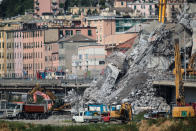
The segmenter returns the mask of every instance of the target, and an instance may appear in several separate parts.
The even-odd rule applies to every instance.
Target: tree
[[[33,9],[34,0],[3,0],[1,4],[0,5],[0,17],[4,18],[5,17],[11,17],[19,15],[17,14],[21,14],[21,15],[25,13],[26,10]]]
[[[90,9],[88,9],[87,14],[88,15],[92,15],[92,13]]]

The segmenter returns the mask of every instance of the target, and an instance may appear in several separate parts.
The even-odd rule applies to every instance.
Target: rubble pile
[[[156,95],[156,90],[153,86],[153,81],[156,79],[160,79],[165,76],[165,72],[172,71],[174,67],[171,68],[174,63],[174,39],[179,38],[181,43],[179,43],[181,48],[186,47],[186,48],[192,46],[192,32],[193,30],[191,26],[193,22],[189,18],[190,14],[186,14],[189,10],[188,5],[184,10],[182,15],[178,17],[180,22],[176,23],[162,24],[153,22],[149,24],[146,28],[141,31],[137,39],[134,44],[133,48],[126,52],[125,54],[118,52],[113,53],[108,59],[108,64],[105,70],[104,75],[100,77],[97,81],[92,84],[90,88],[86,89],[83,96],[83,102],[88,104],[89,103],[111,104],[120,102],[124,99],[126,99],[131,103],[133,107],[134,113],[138,113],[144,110],[148,109],[152,109],[160,111],[166,111],[170,110],[170,106],[167,104],[165,99],[161,97]]]

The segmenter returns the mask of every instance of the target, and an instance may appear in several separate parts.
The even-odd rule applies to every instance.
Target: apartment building
[[[132,9],[134,12],[132,13],[132,17],[139,17],[146,18],[158,16],[158,5],[157,7],[158,0],[140,0],[138,1],[132,2],[128,2],[127,5],[127,7]]]
[[[14,78],[15,76],[15,72],[14,59],[15,55],[14,57],[14,47],[15,49],[14,40],[14,32],[12,31],[6,31],[7,38],[6,41],[5,46],[6,44],[5,48],[7,48],[6,51],[7,57],[6,55],[7,59],[7,68],[6,77],[10,78]]]
[[[14,65],[15,69],[14,67],[15,72],[14,74],[15,78],[22,78],[23,76],[23,32],[21,31],[18,31],[14,32]]]
[[[4,42],[6,41],[5,36],[5,32],[4,31],[0,31],[0,77],[4,77],[5,76],[6,68],[5,70],[6,64],[6,57],[3,56],[6,56],[5,50],[4,46],[5,48],[5,43]]]
[[[61,70],[65,72],[72,73],[72,57],[73,55],[77,55],[78,53],[78,47],[83,45],[96,44],[96,40],[88,38],[89,37],[84,36],[81,34],[77,35],[76,33],[76,35],[69,37],[65,38],[65,37],[61,39],[58,41],[59,45],[59,66]]]
[[[81,34],[89,38],[96,40],[96,27],[62,27],[64,28],[60,28],[59,33],[59,34],[61,38],[64,37],[68,37]]]
[[[115,34],[116,30],[116,28],[115,17],[111,16],[94,16],[90,17],[87,17],[84,24],[87,28],[87,26],[94,27],[96,27],[96,33],[97,39],[96,37],[97,43],[104,44],[105,44],[105,37],[109,36],[110,35]]]
[[[89,77],[98,76],[105,67],[105,58],[106,54],[105,47],[106,46],[98,44],[95,44],[91,45],[87,45],[79,46],[78,49],[78,55],[73,55],[72,58],[72,68],[73,74],[82,75],[86,76],[84,77]]]
[[[59,51],[58,53],[59,49],[59,44],[57,42],[53,42],[51,43],[45,44],[45,49],[44,53],[45,57],[45,71],[58,71],[59,69]]]
[[[23,36],[21,36],[23,39],[23,69],[27,77],[32,78],[34,78],[35,77],[37,72],[43,72],[45,70],[45,66],[44,49],[44,31],[42,30],[38,30],[38,29],[36,30],[31,30],[23,31]]]
[[[62,9],[64,5],[63,4],[65,3],[64,0],[34,0],[34,11],[36,15],[41,16],[44,14],[50,14],[57,15],[59,12],[61,7]]]
[[[70,7],[69,9],[72,14],[75,15],[81,15],[81,13],[86,16],[86,15],[95,14],[99,14],[100,12],[100,7],[99,6],[95,7],[81,7],[73,6],[75,7]]]
[[[114,0],[114,7],[117,8],[126,8],[128,4],[128,2],[131,2],[135,0]]]

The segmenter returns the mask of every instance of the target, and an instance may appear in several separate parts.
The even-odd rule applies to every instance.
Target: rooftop
[[[80,34],[81,35],[76,35],[69,37],[65,38],[65,37],[59,40],[59,42],[96,42],[96,40],[92,39]]]

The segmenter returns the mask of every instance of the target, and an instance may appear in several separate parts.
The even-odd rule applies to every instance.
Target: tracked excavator
[[[172,117],[176,118],[191,117],[195,117],[195,112],[193,106],[186,106],[185,103],[184,89],[182,75],[183,73],[181,71],[181,61],[180,54],[179,43],[179,39],[175,39],[175,78],[176,94],[176,106],[173,107],[172,112]]]
[[[126,103],[121,104],[120,110],[110,111],[110,114],[111,120],[120,120],[123,122],[121,123],[125,123],[128,122],[132,120],[132,108],[131,104],[128,103],[128,102],[124,102]]]
[[[69,112],[70,114],[71,105],[70,103],[66,103],[61,99],[57,99],[57,98],[51,91],[47,90],[46,91],[46,92],[43,91],[45,90],[38,85],[40,84],[36,84],[36,85],[28,94],[29,96],[33,96],[33,103],[36,103],[37,101],[37,96],[41,96],[43,97],[45,101],[52,101],[48,103],[48,109],[52,111],[53,114],[65,114]],[[32,101],[31,98],[30,101]]]

